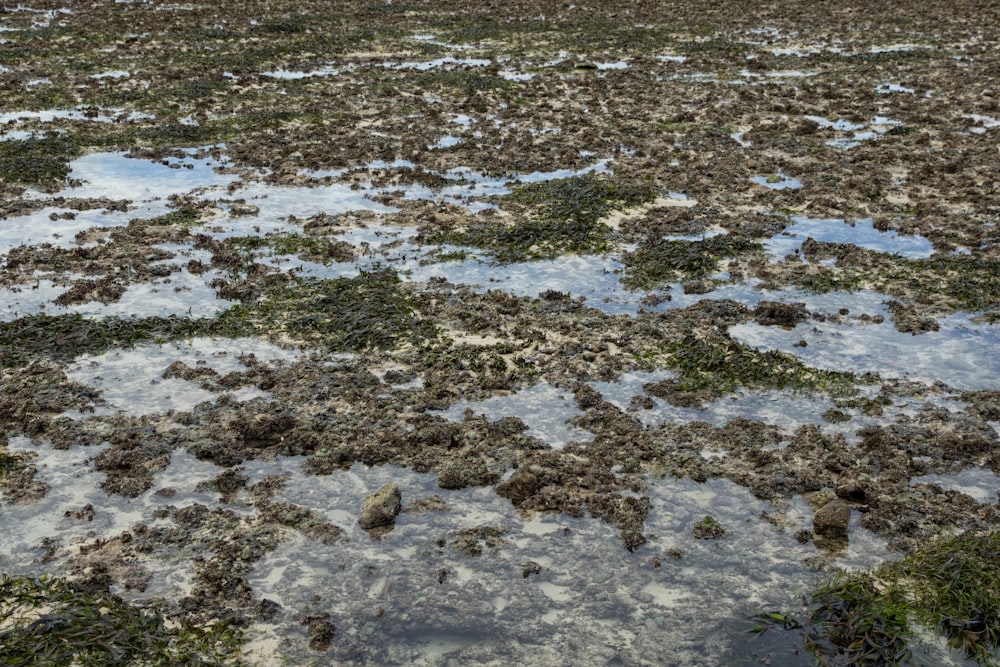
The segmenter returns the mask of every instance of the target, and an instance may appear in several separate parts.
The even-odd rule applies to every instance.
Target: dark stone
[[[760,301],[752,312],[756,322],[764,326],[780,326],[793,329],[798,323],[806,320],[808,316],[804,304],[800,303],[789,304],[770,301]]]

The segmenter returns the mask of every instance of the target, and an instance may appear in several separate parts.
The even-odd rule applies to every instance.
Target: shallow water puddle
[[[885,83],[877,85],[875,89],[877,93],[886,94],[895,93],[914,94],[916,90],[894,83]]]
[[[127,158],[125,153],[94,153],[71,161],[69,179],[76,184],[57,192],[58,197],[105,199],[115,202],[130,201],[128,212],[97,209],[78,211],[55,206],[43,208],[33,213],[4,220],[0,228],[0,255],[19,245],[49,243],[61,247],[69,247],[75,243],[75,235],[79,232],[98,227],[125,226],[132,218],[151,218],[171,211],[169,197],[197,192],[221,194],[227,185],[238,179],[235,175],[218,173],[216,169],[225,165],[225,161],[195,157],[196,149],[190,149],[185,158],[168,158],[165,164],[148,160]],[[30,192],[33,199],[48,200],[51,196],[38,192]]]
[[[161,162],[126,157],[126,153],[96,153],[83,156],[70,163],[71,171],[67,178],[83,182],[64,191],[63,195],[84,198],[107,198],[113,200],[129,199],[143,203],[164,200],[175,194],[184,194],[203,188],[221,188],[238,179],[235,175],[219,173],[216,169],[226,165],[226,160],[218,161],[210,157],[195,157],[198,151],[224,147],[217,146],[184,151],[187,155],[181,158],[170,157]]]
[[[71,414],[78,418],[91,414],[113,414],[117,412],[135,416],[173,411],[185,411],[204,401],[214,401],[222,393],[222,389],[207,389],[178,375],[193,372],[193,377],[202,376],[211,383],[231,374],[246,372],[248,359],[272,364],[291,362],[299,353],[283,349],[256,339],[225,339],[195,338],[188,341],[153,345],[141,345],[129,350],[116,349],[101,355],[84,355],[76,359],[66,370],[67,377],[72,381],[90,386],[100,391],[102,402],[93,406],[93,412]],[[242,381],[231,395],[235,400],[247,400],[268,394]]]
[[[95,113],[89,109],[76,108],[72,109],[54,109],[39,111],[19,111],[0,113],[0,125],[6,126],[27,121],[34,121],[42,123],[50,123],[57,120],[87,121],[105,123],[125,123],[140,120],[153,119],[151,115],[139,112],[108,108]],[[92,75],[91,78],[128,76],[128,72],[108,72],[101,75]],[[0,139],[6,137],[11,131],[7,129],[0,131]]]
[[[660,295],[668,294],[669,298],[652,305],[646,302],[650,292],[628,289],[620,281],[625,269],[619,255],[564,255],[551,260],[545,260],[499,264],[473,250],[460,249],[470,255],[460,261],[425,263],[418,258],[398,267],[404,279],[417,282],[426,281],[433,277],[442,277],[452,283],[465,285],[476,291],[499,289],[520,296],[535,297],[549,289],[583,299],[586,305],[610,315],[635,315],[641,310],[654,312],[682,308],[707,299],[730,299],[753,306],[763,297],[755,288],[756,282],[720,284],[706,294],[685,293],[680,283],[673,283],[655,291]],[[700,234],[695,240],[706,237]]]
[[[871,218],[848,221],[841,219],[820,219],[800,215],[792,217],[793,225],[787,227],[779,234],[764,241],[764,246],[770,258],[775,261],[780,261],[789,254],[798,254],[807,237],[822,242],[851,244],[879,252],[899,255],[908,258],[927,258],[933,253],[933,246],[930,240],[920,236],[904,236],[892,230],[884,232],[875,229]]]
[[[815,547],[798,543],[792,534],[809,523],[812,513],[801,499],[777,509],[727,481],[696,482],[649,479],[651,543],[631,555],[623,550],[613,529],[600,521],[556,515],[521,516],[488,488],[442,491],[433,477],[391,467],[369,468],[359,465],[331,476],[304,479],[291,459],[278,464],[250,463],[244,469],[254,481],[268,474],[289,475],[280,497],[322,513],[346,530],[349,540],[326,546],[296,535],[264,557],[249,578],[257,599],[269,599],[283,606],[278,618],[254,627],[254,648],[266,664],[268,647],[281,640],[284,655],[305,655],[305,632],[292,629],[297,610],[328,611],[338,628],[333,653],[344,660],[354,644],[354,658],[363,663],[435,664],[443,657],[478,661],[528,659],[537,665],[619,658],[671,664],[683,657],[705,659],[704,633],[689,633],[690,626],[716,629],[716,644],[709,654],[718,657],[732,650],[731,637],[719,632],[725,620],[766,603],[788,602],[816,577],[804,561],[817,555]],[[355,525],[360,498],[391,481],[401,487],[404,509],[392,531],[374,541]],[[884,545],[855,525],[850,548],[837,559],[844,566],[865,566],[884,554]],[[710,513],[729,533],[720,540],[695,540],[692,525]],[[437,495],[448,508],[416,512],[411,502]],[[760,511],[780,512],[788,524],[783,531],[759,519]],[[472,542],[481,555],[462,553]]]
[[[37,278],[35,282],[6,289],[0,289],[0,322],[6,322],[41,312],[58,312],[62,310],[51,302],[67,290],[67,286],[58,284],[46,278]]]
[[[403,70],[408,69],[423,71],[451,66],[468,67],[482,67],[490,65],[493,61],[488,59],[472,58],[457,58],[449,56],[421,62],[409,61],[394,63],[384,63],[383,66],[389,69]]]
[[[307,78],[334,76],[340,74],[341,70],[333,67],[320,68],[322,69],[306,71],[299,71],[280,69],[262,72],[261,76],[278,79],[287,80],[297,80]]]
[[[974,126],[969,131],[975,134],[984,134],[987,130],[1000,127],[1000,120],[994,117],[978,114],[968,114],[964,116],[974,122]]]
[[[195,275],[186,268],[178,268],[167,276],[154,278],[144,282],[129,283],[122,294],[114,302],[106,303],[96,300],[64,306],[52,302],[69,290],[73,282],[86,277],[78,274],[40,275],[33,281],[0,290],[0,322],[42,313],[53,316],[74,313],[95,318],[119,316],[126,317],[167,317],[171,316],[212,317],[236,303],[219,297],[210,283],[225,275],[220,270],[211,270]],[[187,260],[202,254],[186,246],[169,246],[175,257],[162,262],[171,263],[182,257]]]
[[[948,475],[944,474],[932,474],[911,478],[911,487],[920,484],[936,484],[947,490],[954,490],[959,491],[973,498],[976,502],[988,504],[1000,501],[1000,476],[988,468],[967,468],[957,473]]]
[[[700,408],[674,406],[660,398],[648,394],[643,386],[672,378],[674,374],[669,371],[624,373],[616,382],[593,382],[589,383],[605,400],[638,419],[645,427],[654,427],[666,423],[681,424],[699,420],[721,428],[735,419],[744,419],[781,427],[789,436],[801,426],[816,425],[826,435],[843,435],[848,442],[855,443],[861,439],[856,435],[858,430],[867,425],[891,421],[894,414],[910,413],[918,407],[907,402],[886,408],[883,415],[877,418],[867,416],[859,409],[838,409],[849,419],[829,424],[823,417],[824,413],[837,408],[833,401],[821,395],[777,390],[758,392],[743,390],[706,403]],[[652,401],[652,407],[642,406],[646,399]]]
[[[9,574],[35,574],[52,569],[53,563],[77,557],[83,544],[91,544],[118,536],[140,524],[155,525],[157,512],[169,507],[182,508],[197,504],[213,506],[218,504],[218,494],[201,491],[198,486],[212,481],[223,469],[180,450],[173,452],[165,469],[156,474],[156,482],[151,489],[135,498],[107,494],[101,487],[106,475],[93,469],[91,462],[104,449],[104,445],[60,450],[47,443],[34,443],[26,438],[12,438],[9,444],[10,450],[37,454],[31,462],[37,469],[36,478],[50,488],[40,502],[24,505],[3,504],[0,508],[0,520],[5,528],[0,534],[0,567]],[[143,574],[140,589],[126,590],[116,584],[111,592],[127,596],[180,596],[190,593],[192,576],[191,559],[200,554],[191,553],[186,560],[163,561],[150,557],[132,565]]]
[[[231,218],[211,222],[209,230],[212,236],[219,239],[250,234],[255,235],[278,231],[299,231],[286,220],[290,216],[306,218],[319,214],[336,215],[353,211],[373,211],[377,213],[392,213],[398,209],[375,202],[371,197],[377,192],[364,188],[353,188],[349,185],[335,183],[330,185],[311,187],[278,186],[257,182],[234,189],[227,199],[240,200],[259,209],[259,213],[251,218]]]
[[[24,245],[47,243],[55,247],[65,248],[78,246],[75,238],[78,233],[100,227],[127,225],[129,217],[141,217],[137,215],[128,215],[106,210],[94,209],[83,211],[76,211],[59,207],[45,207],[31,214],[5,219],[0,226],[0,255],[6,254],[13,248]],[[147,210],[152,214],[155,208]]]
[[[799,189],[803,187],[803,183],[799,180],[788,176],[784,174],[779,173],[766,176],[754,176],[750,178],[751,182],[774,190]]]
[[[515,183],[531,183],[609,171],[607,158],[580,169],[519,174],[511,178],[488,177],[468,169],[454,168],[440,175],[456,184],[433,190],[419,185],[379,189],[337,183],[315,187],[276,186],[259,182],[237,183],[234,175],[215,171],[227,162],[192,157],[197,151],[192,148],[184,159],[169,158],[167,165],[145,160],[130,159],[119,153],[93,154],[72,162],[71,177],[84,182],[58,194],[84,198],[133,197],[132,208],[126,213],[103,210],[76,211],[48,207],[31,214],[6,220],[0,229],[0,254],[21,245],[46,242],[62,247],[76,247],[76,234],[98,227],[123,226],[136,217],[155,217],[171,210],[166,200],[173,195],[191,194],[208,197],[224,194],[219,203],[225,211],[236,201],[257,208],[253,217],[231,216],[211,220],[199,229],[216,239],[272,233],[298,233],[302,229],[289,218],[306,218],[318,214],[335,215],[352,211],[370,211],[384,215],[398,210],[373,200],[374,195],[400,191],[405,199],[424,199],[464,205],[474,211],[494,206],[478,199],[509,194]],[[64,291],[41,276],[30,292],[23,286],[0,290],[2,317],[9,320],[46,310],[51,313],[77,312],[90,316],[127,315],[180,315],[211,316],[233,304],[217,298],[211,282],[222,274],[213,270],[197,276],[181,268],[168,277],[131,285],[117,301],[107,305],[94,302],[63,308],[49,302]],[[294,257],[262,253],[261,260],[279,267],[293,266],[302,275],[321,277],[351,276],[382,261],[405,262],[398,268],[414,280],[453,272],[455,281],[469,281],[492,288],[497,279],[494,266],[475,260],[427,267],[420,249],[411,243],[393,246],[414,236],[414,229],[379,225],[370,228],[346,230],[341,237],[361,250],[358,263],[320,265]],[[626,311],[635,312],[638,296],[622,291],[614,274],[619,268],[613,261],[584,295],[610,305],[623,300]],[[568,257],[551,262],[547,273],[554,286],[565,262],[584,268],[593,258]],[[413,168],[413,163],[398,160],[391,163],[374,162],[364,168]],[[520,284],[516,265],[505,279],[516,292]],[[188,246],[171,246],[178,258],[198,254]],[[312,176],[343,176],[346,169]],[[522,267],[529,274],[547,265],[539,263],[534,267]],[[128,185],[134,178],[143,184],[134,188]],[[62,276],[63,282],[75,279],[71,276]]]
[[[820,295],[801,294],[794,299],[804,301],[809,311],[835,314],[842,308],[848,309],[852,319],[803,322],[792,329],[749,323],[729,327],[730,334],[745,344],[761,349],[777,349],[795,356],[810,366],[833,370],[849,369],[858,374],[869,372],[888,378],[902,378],[930,384],[940,382],[959,390],[993,388],[1000,376],[1000,358],[995,354],[1000,347],[1000,326],[975,323],[968,314],[959,313],[937,320],[940,329],[917,335],[899,332],[891,321],[889,311],[885,304],[892,298],[872,292],[860,292],[855,294],[835,293]],[[881,316],[883,321],[857,319],[861,313]]]
[[[52,539],[63,545],[90,538],[97,534],[114,535],[143,518],[141,510],[127,499],[110,497],[99,487],[105,475],[93,471],[88,461],[102,452],[103,446],[78,447],[60,450],[47,443],[35,444],[28,438],[17,436],[9,439],[8,448],[16,452],[31,452],[37,456],[30,462],[37,468],[36,479],[49,487],[45,495],[39,502],[17,505],[5,502],[0,505],[0,523],[4,528],[0,533],[0,566],[6,572],[17,573],[41,570],[41,555]]]
[[[554,449],[560,449],[570,442],[588,442],[594,438],[592,434],[569,424],[569,420],[582,413],[575,405],[572,393],[543,382],[507,396],[497,396],[478,402],[470,402],[463,399],[453,404],[446,410],[437,413],[453,421],[463,420],[467,411],[475,415],[484,415],[489,421],[496,421],[505,416],[519,417],[528,427],[527,433],[550,445]]]
[[[902,122],[883,116],[874,116],[870,121],[863,123],[857,123],[842,119],[834,121],[818,116],[805,116],[806,119],[815,122],[823,129],[830,129],[840,132],[851,132],[851,135],[826,141],[825,144],[837,148],[848,149],[856,147],[865,141],[872,141],[893,128],[899,126]]]
[[[286,660],[309,656],[301,615],[327,611],[336,625],[334,656],[369,663],[434,664],[445,655],[465,659],[528,658],[535,664],[563,664],[593,657],[666,661],[706,656],[703,634],[687,631],[692,624],[715,630],[710,656],[741,650],[724,631],[725,622],[767,604],[787,604],[818,576],[806,562],[819,552],[794,538],[795,531],[808,525],[812,512],[799,498],[777,508],[727,481],[646,480],[652,508],[647,524],[652,542],[632,554],[625,552],[615,529],[601,521],[555,514],[522,517],[489,487],[446,492],[436,486],[436,477],[390,466],[371,468],[356,464],[350,470],[316,478],[302,472],[303,457],[286,457],[275,462],[247,461],[242,468],[249,485],[277,475],[285,479],[277,498],[313,510],[342,528],[346,539],[326,545],[293,532],[257,563],[248,578],[255,599],[279,603],[275,617],[251,627],[248,653],[253,664],[268,664],[279,652]],[[175,450],[166,469],[156,474],[152,488],[134,500],[108,496],[99,487],[103,477],[87,464],[100,448],[60,450],[14,437],[10,449],[37,452],[38,478],[53,487],[37,505],[2,507],[14,530],[0,534],[0,561],[8,572],[34,572],[48,547],[59,560],[76,554],[75,544],[113,537],[139,522],[153,522],[158,508],[220,505],[217,494],[198,490],[222,469]],[[192,563],[201,554],[181,550],[170,562],[150,558],[134,564],[144,574],[141,588],[115,590],[130,599],[190,594]],[[370,538],[356,523],[362,498],[390,481],[399,485],[405,506],[393,530],[378,539]],[[883,544],[858,527],[855,520],[849,549],[836,557],[841,566],[864,567],[885,556]],[[728,530],[720,540],[695,540],[692,525],[709,514]],[[784,530],[759,519],[762,511],[783,516]]]

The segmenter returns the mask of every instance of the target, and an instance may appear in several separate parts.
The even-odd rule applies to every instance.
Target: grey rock
[[[813,530],[816,535],[827,537],[847,537],[851,513],[848,505],[839,500],[832,500],[815,511],[813,519]]]
[[[367,529],[393,525],[401,509],[401,493],[396,484],[390,483],[385,485],[376,492],[367,496],[363,503],[359,519],[359,523],[362,528]]]

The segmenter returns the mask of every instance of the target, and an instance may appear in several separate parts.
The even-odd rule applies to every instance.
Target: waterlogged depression
[[[754,499],[746,490],[726,481],[650,480],[651,517],[646,522],[659,556],[622,559],[615,530],[600,521],[556,515],[524,518],[488,488],[443,492],[434,477],[390,466],[371,468],[358,465],[336,475],[317,477],[303,473],[304,457],[286,457],[279,461],[249,463],[240,469],[248,487],[280,479],[276,500],[311,509],[346,531],[332,544],[291,534],[264,556],[246,576],[259,601],[280,605],[270,618],[251,627],[250,657],[268,662],[279,645],[285,659],[309,660],[308,638],[288,631],[301,623],[294,609],[334,615],[353,646],[338,646],[331,659],[386,664],[435,664],[442,659],[559,661],[620,660],[626,662],[719,660],[732,650],[725,637],[733,612],[753,613],[760,605],[796,603],[815,575],[804,563],[818,556],[814,547],[796,542],[793,531],[808,526],[810,511],[800,497],[776,505]],[[0,562],[9,573],[36,572],[24,562],[25,544],[51,562],[65,559],[100,535],[115,535],[141,524],[170,526],[157,516],[184,508],[220,508],[244,517],[254,513],[249,492],[221,504],[211,482],[223,470],[178,451],[147,493],[133,499],[110,499],[100,488],[100,475],[86,469],[86,459],[98,455],[100,448],[80,448],[72,454],[17,439],[10,449],[37,454],[38,479],[53,489],[38,504],[5,508],[5,518],[15,529],[4,534]],[[181,598],[194,590],[189,570],[202,553],[180,543],[165,553],[147,553],[131,563],[130,580],[115,591],[130,599]],[[397,483],[407,501],[393,531],[374,541],[357,526],[358,499],[387,483]],[[868,566],[884,555],[884,543],[858,527],[850,549],[836,555],[845,566]],[[728,530],[725,541],[689,541],[690,525],[710,513]],[[711,641],[686,627],[698,618],[712,619]],[[751,520],[762,512],[773,515],[782,528]]]
[[[812,664],[801,634],[750,636],[748,617],[766,610],[794,613],[827,576],[901,558],[943,535],[993,530],[999,522],[1000,427],[994,179],[997,104],[981,90],[999,51],[990,21],[928,20],[912,35],[859,34],[810,12],[772,9],[778,27],[746,15],[608,17],[593,31],[568,8],[527,23],[514,6],[463,12],[345,6],[352,24],[372,29],[326,42],[328,11],[272,17],[241,8],[180,38],[158,23],[164,15],[184,24],[216,8],[130,5],[145,30],[68,70],[50,53],[44,67],[5,61],[0,74],[20,91],[0,119],[3,208],[0,212],[0,567],[9,575],[50,573],[203,626],[230,621],[244,630],[243,658],[251,664],[758,664]],[[34,31],[89,26],[90,12],[25,12],[5,13],[3,49],[28,47]],[[368,497],[393,485],[402,505],[368,529]],[[962,664],[963,657],[927,639],[917,653],[941,664]],[[198,79],[183,64],[237,44],[236,56],[199,64]]]

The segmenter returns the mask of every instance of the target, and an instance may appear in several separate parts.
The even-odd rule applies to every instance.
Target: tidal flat
[[[237,3],[33,0],[0,9],[0,634],[0,661],[10,664],[705,665],[1000,664],[1000,361],[1000,9],[987,2],[876,4],[726,1],[526,3],[268,0]],[[373,527],[367,516],[376,493],[399,500]]]

